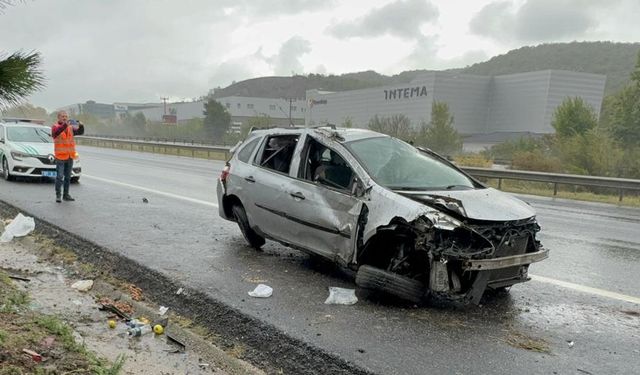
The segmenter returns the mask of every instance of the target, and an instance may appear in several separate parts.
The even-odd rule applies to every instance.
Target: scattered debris
[[[26,278],[18,276],[9,275],[8,277],[11,279],[22,281],[28,282],[32,281],[28,278]]]
[[[131,284],[127,286],[127,290],[128,290],[131,297],[134,301],[141,301],[144,299],[143,294],[141,289],[132,284]]]
[[[640,317],[640,311],[632,310],[622,310],[622,314],[623,313],[630,316]]]
[[[358,299],[355,294],[355,289],[349,289],[337,287],[329,287],[329,295],[324,304],[352,305],[358,302]]]
[[[574,341],[572,341],[568,340],[567,343],[569,347],[569,348],[573,348],[575,344]]]
[[[41,363],[43,359],[41,355],[38,353],[28,349],[23,349],[22,351],[30,356],[31,356],[32,360],[39,363],[40,361]]]
[[[176,293],[178,295],[182,294],[182,293],[184,289],[181,287],[181,289],[180,287]]]
[[[25,236],[31,232],[35,229],[35,220],[31,217],[26,217],[20,213],[6,226],[4,231],[0,237],[0,243],[6,243],[12,241],[14,237],[21,237]]]
[[[264,284],[260,284],[256,286],[256,288],[252,291],[248,292],[249,296],[259,298],[267,298],[271,296],[273,292],[272,288]]]
[[[108,321],[108,325],[110,329],[115,329],[117,324],[115,320],[111,319],[109,320]]]
[[[577,368],[577,372],[578,371],[585,374],[589,375],[593,375],[594,374],[590,372],[579,368]]]
[[[133,307],[129,304],[125,302],[119,301],[114,301],[107,297],[104,297],[98,300],[98,304],[103,306],[99,308],[102,310],[110,311],[115,314],[119,317],[124,320],[131,320],[130,314],[133,314]]]
[[[164,327],[162,325],[158,324],[157,324],[153,326],[153,332],[158,335],[160,335],[164,333]]]
[[[86,292],[90,290],[93,286],[94,282],[93,280],[80,280],[71,285],[71,288],[76,289],[82,292]]]
[[[143,203],[149,203],[148,199],[145,197],[143,197],[142,200]]]
[[[505,341],[510,345],[514,347],[536,352],[543,353],[551,353],[549,345],[544,339],[536,338],[527,335],[519,332],[511,331]]]
[[[169,309],[169,308],[164,306],[160,306],[158,313],[160,316],[164,316],[167,312]]]
[[[167,343],[172,344],[177,346],[179,348],[172,350],[168,350],[168,352],[173,353],[175,353],[184,352],[186,348],[185,344],[168,334],[165,335],[165,336],[167,340]]]
[[[130,328],[127,332],[129,336],[133,337],[137,337],[142,336],[153,331],[153,330],[150,325],[146,324],[147,325],[137,326],[139,327]]]

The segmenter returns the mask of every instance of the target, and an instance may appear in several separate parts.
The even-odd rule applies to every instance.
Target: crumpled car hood
[[[496,221],[507,221],[527,219],[535,215],[534,209],[524,202],[508,194],[492,188],[484,189],[435,191],[423,192],[395,191],[408,198],[435,208],[443,208],[462,216],[473,220]]]

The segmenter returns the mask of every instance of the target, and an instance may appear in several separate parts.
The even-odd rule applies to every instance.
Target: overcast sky
[[[0,11],[0,53],[37,50],[44,56],[42,68],[47,78],[47,87],[29,99],[34,104],[51,110],[64,105],[91,100],[102,102],[158,102],[164,96],[177,100],[205,95],[209,89],[253,77],[312,73],[335,74],[370,70],[389,75],[412,69],[444,69],[466,66],[523,46],[554,42],[595,41],[640,42],[640,0],[284,0],[25,0]]]

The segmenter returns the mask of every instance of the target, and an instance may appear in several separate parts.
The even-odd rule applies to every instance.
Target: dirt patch
[[[171,322],[175,315],[160,316],[156,306],[136,302],[142,295],[141,289],[123,282],[107,283],[108,277],[99,277],[100,273],[90,265],[69,261],[75,258],[65,249],[54,245],[51,241],[36,234],[0,245],[0,374],[64,373],[101,374],[261,374],[261,371],[206,343],[196,335]],[[136,317],[161,322],[166,329],[162,334],[148,333],[139,337],[131,337],[125,321],[112,312],[99,310],[105,304],[111,304]],[[70,287],[73,283],[88,276],[96,277],[93,289],[84,293]]]
[[[526,350],[531,351],[550,354],[551,352],[550,346],[548,342],[541,338],[534,337],[524,333],[515,331],[511,330],[513,331],[508,332],[504,340],[510,345],[514,347]]]

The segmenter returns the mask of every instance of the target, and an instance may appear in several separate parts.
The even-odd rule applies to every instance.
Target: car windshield
[[[18,142],[43,143],[51,143],[52,141],[50,133],[50,129],[46,128],[28,127],[11,127],[7,129],[7,136],[9,141]]]
[[[375,181],[385,187],[396,190],[450,190],[471,189],[475,188],[474,182],[465,175],[443,162],[417,149],[406,143],[391,137],[375,137],[351,142],[346,145],[352,153],[361,163]]]

